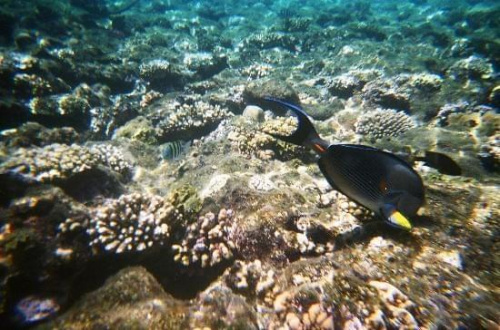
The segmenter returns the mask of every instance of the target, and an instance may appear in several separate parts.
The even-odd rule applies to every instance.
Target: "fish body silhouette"
[[[292,143],[312,148],[320,157],[318,162],[319,168],[332,187],[339,191],[348,197],[379,215],[392,226],[410,230],[412,226],[408,218],[414,216],[425,201],[424,185],[420,176],[409,164],[395,155],[369,146],[346,144],[331,144],[320,138],[307,115],[300,107],[281,100],[266,96],[267,101],[277,103],[291,110],[298,117],[298,128],[290,135],[286,136],[275,134],[269,134],[279,139]]]

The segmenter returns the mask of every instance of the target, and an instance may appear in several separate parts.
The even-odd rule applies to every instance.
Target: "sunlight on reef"
[[[452,3],[434,0],[378,1],[197,1],[161,0],[91,1],[31,0],[1,2],[0,16],[0,328],[79,329],[113,328],[162,329],[495,329],[500,327],[499,302],[500,154],[499,1],[458,0]],[[337,164],[348,164],[351,181],[327,183],[340,167],[330,161],[326,179],[311,148],[323,157],[327,145],[314,138],[306,119],[293,116],[277,99],[303,108],[318,135],[329,143],[363,145],[387,151],[403,159],[408,165],[385,155],[423,181],[426,196],[417,200],[418,213],[407,217],[398,202],[409,187],[394,192],[394,168],[357,165],[349,151]],[[373,193],[371,187],[393,198],[368,205],[362,197]],[[389,220],[406,224],[405,231],[389,225]],[[297,135],[285,142],[282,137],[299,130]],[[349,188],[356,185],[365,190],[354,193]]]

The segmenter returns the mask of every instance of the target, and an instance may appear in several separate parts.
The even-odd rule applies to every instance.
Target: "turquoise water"
[[[498,1],[192,1],[163,0],[83,1],[0,1],[0,328],[96,329],[101,328],[188,329],[340,329],[363,328],[493,329],[498,327],[499,242],[500,84],[498,70],[500,63],[500,6]],[[330,143],[377,148],[375,165],[388,163],[382,155],[396,155],[413,180],[394,174],[395,168],[359,165],[349,153],[324,175],[316,163]],[[322,141],[306,139],[296,145],[275,137],[294,133],[298,120],[268,96],[302,107]],[[367,203],[374,190],[400,197],[394,187],[420,192],[419,181],[426,191],[411,208],[393,199]],[[342,169],[350,179],[343,182],[331,178]]]

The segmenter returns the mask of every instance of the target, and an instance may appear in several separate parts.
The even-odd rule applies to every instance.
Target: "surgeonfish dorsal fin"
[[[298,120],[298,126],[296,130],[290,135],[286,136],[277,134],[269,133],[272,136],[281,140],[298,145],[302,145],[303,146],[311,142],[312,139],[321,140],[315,129],[308,116],[305,112],[301,107],[282,100],[267,96],[264,99],[271,102],[277,103],[283,106],[294,113]]]

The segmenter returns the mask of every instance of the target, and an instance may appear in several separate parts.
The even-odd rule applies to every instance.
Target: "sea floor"
[[[499,23],[500,6],[494,1],[345,1],[83,1],[2,1],[0,10],[0,327],[52,329],[498,329],[500,325],[500,282],[499,201],[500,136]],[[411,232],[395,228],[328,185],[311,150],[278,140],[268,133],[287,134],[297,128],[297,120],[263,97],[270,96],[304,107],[321,137],[332,143],[364,144],[402,155],[424,180],[427,202],[411,220]],[[422,160],[427,150],[447,155],[461,167],[461,175],[446,175]]]

